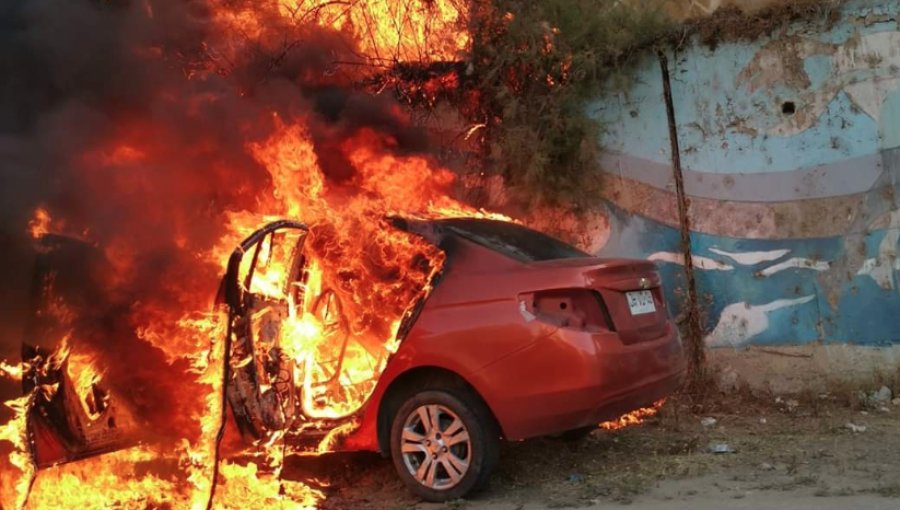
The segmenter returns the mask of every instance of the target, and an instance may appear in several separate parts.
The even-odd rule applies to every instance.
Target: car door
[[[295,380],[294,360],[285,351],[282,345],[285,324],[292,312],[305,297],[303,245],[309,230],[304,224],[290,221],[281,221],[266,225],[249,236],[232,253],[218,296],[229,308],[227,344],[229,355],[228,399],[241,432],[256,439],[263,439],[272,433],[290,428],[297,416],[297,387]]]

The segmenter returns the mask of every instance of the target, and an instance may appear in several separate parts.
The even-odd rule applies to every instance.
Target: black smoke
[[[184,294],[214,296],[220,268],[198,261],[194,254],[208,249],[222,235],[225,212],[254,208],[256,198],[271,186],[267,172],[248,154],[247,143],[266,139],[279,126],[271,120],[275,112],[283,119],[305,118],[323,171],[335,181],[349,181],[355,171],[337,147],[362,129],[371,128],[393,138],[397,153],[426,152],[429,144],[420,130],[410,127],[390,98],[372,96],[354,87],[365,64],[346,35],[282,17],[275,1],[239,0],[6,0],[0,3],[0,269],[0,357],[15,360],[24,337],[35,251],[26,227],[36,207],[45,207],[66,234],[86,240],[112,269],[99,285],[105,295],[92,301],[93,332],[88,341],[105,357],[101,362],[129,368],[113,372],[134,390],[137,403],[152,420],[153,402],[148,385],[170,371],[173,381],[184,366],[167,367],[162,354],[138,340],[136,331],[147,318],[134,315],[135,305],[149,303],[166,310],[186,310],[210,303],[184,302]],[[260,20],[259,31],[222,31],[221,14],[253,9]],[[165,389],[177,409],[177,383]]]

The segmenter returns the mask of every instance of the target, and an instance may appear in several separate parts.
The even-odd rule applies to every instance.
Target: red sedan
[[[303,251],[308,227],[292,220],[271,223],[249,236],[232,254],[218,297],[228,308],[226,387],[231,413],[242,435],[261,445],[285,432],[299,443],[317,442],[322,449],[372,450],[391,457],[401,478],[414,493],[431,502],[460,498],[485,484],[497,462],[499,442],[595,428],[598,423],[656,402],[677,388],[684,368],[681,344],[664,302],[655,265],[646,261],[597,259],[556,239],[513,223],[475,219],[411,220],[391,219],[392,226],[429,241],[422,244],[443,257],[439,272],[422,270],[428,284],[392,331],[389,347],[367,339],[347,326],[347,296],[315,274],[315,263]],[[123,447],[128,442],[129,416],[106,389],[95,383],[88,395],[77,395],[63,362],[41,372],[39,359],[55,359],[48,347],[25,350],[30,369],[25,390],[35,385],[59,385],[64,390],[36,400],[28,419],[35,463],[45,466]],[[379,300],[375,299],[364,308],[366,324],[377,323]],[[69,286],[83,293],[89,286],[76,277]],[[280,256],[284,260],[273,274],[265,267]],[[76,242],[69,252],[89,250]],[[44,244],[64,241],[48,237]],[[61,261],[74,260],[68,251]],[[266,278],[277,275],[277,285]]]
[[[365,404],[352,417],[359,426],[343,441],[342,449],[378,451],[391,456],[399,474],[411,491],[429,501],[456,499],[485,484],[497,462],[500,439],[517,440],[595,427],[598,423],[648,405],[668,395],[678,386],[684,367],[680,337],[667,312],[655,266],[647,261],[598,259],[560,241],[519,225],[498,221],[462,218],[424,221],[394,219],[394,226],[425,238],[445,252],[446,261],[427,298],[408,313],[398,336],[403,341],[387,362]],[[271,232],[280,229],[305,229],[301,223],[279,222],[260,230],[237,250],[222,289],[238,314],[251,312],[235,301],[240,293],[237,276],[242,257]],[[241,391],[239,382],[231,393],[232,408],[243,429],[257,435],[266,427],[263,405],[245,397],[257,391]],[[335,428],[350,415],[333,421]]]

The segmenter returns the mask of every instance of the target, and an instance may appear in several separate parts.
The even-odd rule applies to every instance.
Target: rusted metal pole
[[[664,51],[658,51],[658,57],[661,70],[671,146],[671,157],[676,188],[676,196],[680,228],[681,242],[687,291],[687,333],[686,338],[688,362],[688,388],[690,389],[702,380],[705,355],[700,319],[700,313],[693,262],[689,210],[689,203],[685,192],[673,98],[667,57]]]

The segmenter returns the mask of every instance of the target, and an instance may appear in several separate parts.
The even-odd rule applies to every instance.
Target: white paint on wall
[[[825,271],[831,268],[830,262],[824,261],[817,261],[807,258],[795,257],[777,264],[772,265],[758,272],[757,274],[764,277],[767,277],[784,270],[791,269],[811,269],[817,271]]]
[[[732,271],[734,267],[717,260],[707,257],[696,255],[692,255],[691,259],[694,267],[703,270],[709,270]],[[648,260],[656,262],[663,262],[672,263],[680,265],[686,265],[683,253],[665,252],[657,252],[649,255]]]
[[[767,330],[769,326],[768,313],[777,310],[810,302],[815,298],[813,294],[795,299],[781,299],[762,305],[751,305],[746,302],[740,302],[729,305],[724,308],[717,324],[711,333],[706,336],[704,340],[708,347],[739,347],[749,343],[753,337]]]
[[[876,121],[880,121],[882,113],[882,106],[890,95],[900,87],[900,78],[875,78],[870,80],[849,85],[844,89],[852,101],[862,110]]]
[[[788,249],[765,251],[744,252],[740,253],[730,252],[716,248],[710,248],[710,251],[718,255],[730,258],[739,264],[749,266],[776,260],[790,253]]]
[[[879,263],[878,259],[874,258],[869,258],[864,261],[862,266],[856,274],[860,276],[864,275],[869,276],[883,289],[893,289],[894,285],[893,272],[900,270],[900,260],[895,260],[892,267],[886,267]]]
[[[809,38],[778,38],[760,49],[738,76],[736,86],[745,88],[751,94],[762,90],[771,100],[769,104],[778,106],[786,97],[797,103],[797,114],[784,116],[780,110],[756,127],[770,135],[793,136],[812,127],[839,93],[844,92],[855,105],[878,122],[886,99],[900,87],[900,31],[887,31],[862,35],[844,44],[832,44]],[[795,65],[813,57],[830,58],[832,71],[828,78],[814,88],[808,87],[810,79],[803,67]]]
[[[897,246],[900,239],[900,209],[890,212],[890,224],[885,236],[880,243],[877,257],[866,259],[856,274],[870,276],[881,288],[892,290],[896,288],[894,272],[900,269],[900,262],[897,255]]]

